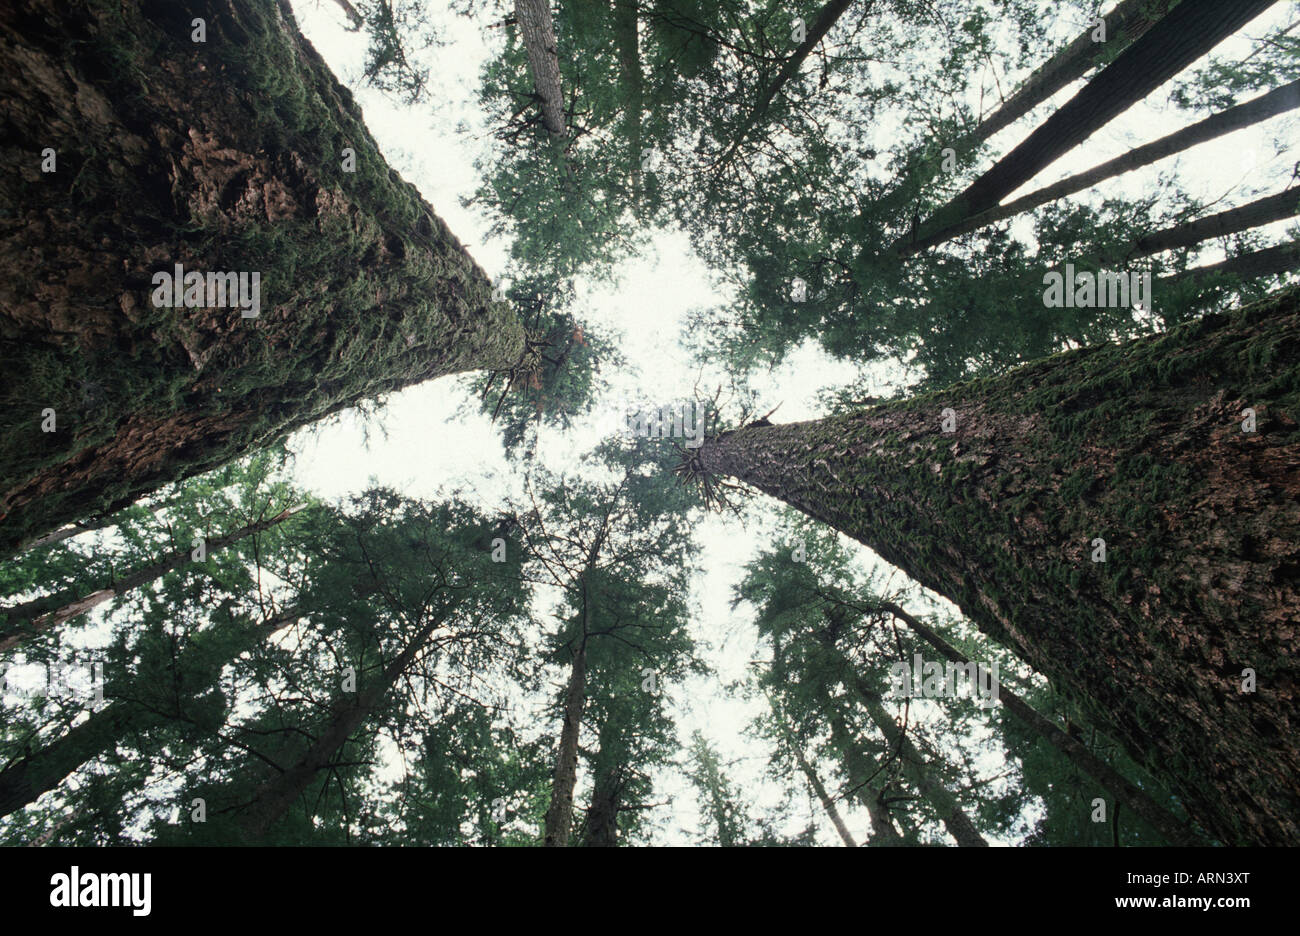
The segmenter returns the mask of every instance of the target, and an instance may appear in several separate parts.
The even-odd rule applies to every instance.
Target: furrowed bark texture
[[[1144,766],[1182,796],[1188,812],[1223,843],[1300,843],[1300,714],[1297,710],[1296,622],[1300,614],[1300,293],[1290,290],[1229,315],[1211,315],[1160,336],[1055,355],[1003,376],[817,421],[742,428],[707,441],[698,452],[704,470],[740,479],[857,539],[918,581],[955,602],[974,622],[1073,697]],[[1256,671],[1256,691],[1243,692],[1243,669]],[[957,417],[955,433],[941,431],[946,407]],[[1097,538],[1105,539],[1106,562],[1092,562]],[[1256,413],[1256,432],[1242,431],[1247,407]]]
[[[16,0],[0,7],[0,154],[12,170],[0,178],[0,468],[0,554],[72,520],[111,513],[166,482],[209,469],[321,417],[404,386],[450,373],[510,365],[522,351],[522,326],[504,304],[490,302],[491,282],[415,189],[385,164],[352,99],[297,29],[287,2],[269,0]],[[260,274],[260,316],[243,319],[240,307],[155,308],[153,275],[177,264],[187,272]],[[56,411],[56,431],[41,431],[44,408]],[[42,151],[54,150],[56,172],[42,172]],[[192,41],[196,16],[206,22],[206,42]],[[355,172],[343,169],[348,148],[355,152]]]
[[[566,135],[560,67],[558,60],[558,46],[548,0],[514,0],[515,18],[527,53],[545,128],[552,136],[561,137]]]

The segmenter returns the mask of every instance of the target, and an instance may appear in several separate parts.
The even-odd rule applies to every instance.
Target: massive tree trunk
[[[1056,355],[999,377],[825,419],[777,426],[752,425],[706,440],[686,468],[691,471],[734,476],[857,539],[924,585],[954,601],[982,631],[1007,646],[1086,708],[1093,720],[1182,798],[1189,813],[1223,843],[1300,843],[1296,609],[1300,606],[1300,293],[1290,290],[1228,316],[1212,315],[1159,336]],[[1255,671],[1254,691],[1242,691],[1245,669]]]
[[[936,224],[946,227],[991,208],[1042,170],[1271,6],[1277,0],[1239,0],[1226,4],[1219,0],[1184,0],[1057,110],[1033,133],[934,215]]]
[[[157,579],[192,560],[192,547],[186,546],[89,594],[76,596],[60,595],[42,597],[10,608],[0,608],[4,623],[0,627],[0,652],[9,650],[32,634],[42,632],[89,611],[116,597]],[[294,514],[300,507],[282,510],[276,516],[252,523],[230,533],[205,542],[205,551],[214,553],[234,543],[271,528]]]
[[[565,695],[563,722],[553,779],[551,800],[545,818],[544,845],[562,847],[568,844],[572,823],[572,811],[577,772],[578,746],[583,708],[585,703],[586,675],[586,642],[584,637],[575,651]]]
[[[492,302],[488,278],[414,188],[386,166],[350,95],[298,31],[286,0],[15,0],[0,7],[0,150],[11,170],[0,183],[0,483],[0,555],[62,524],[115,511],[162,484],[209,469],[317,419],[394,389],[450,373],[512,365],[523,349],[522,327],[506,305]],[[166,299],[154,273],[174,273],[177,263],[188,273],[213,274],[212,296],[193,288],[191,309],[153,304]],[[221,273],[247,273],[246,310],[214,282]],[[259,277],[259,315],[251,317],[254,273]],[[195,17],[205,20],[206,42],[193,41]]]
[[[142,704],[131,698],[114,699],[52,742],[0,770],[0,818],[35,801],[88,761],[113,749],[126,734],[144,730],[166,719],[169,715],[153,704]],[[260,624],[246,627],[246,638],[232,648],[229,654],[231,659],[297,621],[299,616],[297,610],[290,608]],[[168,701],[178,703],[177,716],[184,717],[179,704],[206,691],[220,675],[220,666],[206,670],[203,678],[176,685],[175,695],[169,694]],[[182,650],[182,662],[191,655],[189,650]]]
[[[1093,779],[1162,835],[1170,845],[1194,845],[1202,843],[1182,821],[1157,803],[1144,791],[1093,754],[1085,744],[1073,737],[1037,711],[1003,683],[998,686],[998,698],[1002,705],[1026,727],[1066,757],[1079,770]],[[878,602],[878,607],[900,621],[939,652],[945,659],[964,665],[971,662],[929,627],[893,602]]]
[[[907,256],[996,222],[1023,213],[1099,184],[1103,181],[1151,164],[1202,143],[1300,107],[1300,79],[1242,104],[1237,105],[1149,143],[1144,144],[1093,168],[1073,175],[1009,202],[968,217],[909,243],[900,245],[898,251],[901,256]]]
[[[1040,66],[991,114],[982,121],[963,143],[968,146],[978,145],[1023,116],[1099,63],[1121,51],[1149,30],[1179,0],[1123,0],[1104,17],[1107,41],[1097,43],[1093,38],[1094,28],[1090,23],[1083,33]]]
[[[558,58],[558,46],[548,0],[514,0],[515,19],[527,53],[545,129],[554,137],[566,136],[561,76]]]

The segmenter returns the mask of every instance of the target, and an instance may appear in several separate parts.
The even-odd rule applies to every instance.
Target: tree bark
[[[1087,84],[1033,133],[934,215],[935,222],[946,228],[991,208],[1042,170],[1271,6],[1277,0],[1241,0],[1227,5],[1219,0],[1183,0]]]
[[[35,801],[46,792],[55,788],[68,776],[88,761],[113,749],[127,733],[145,729],[165,719],[165,714],[127,699],[116,699],[57,739],[0,770],[0,818]],[[264,623],[249,629],[249,640],[237,649],[232,657],[264,640],[298,620],[297,609],[287,609]],[[192,696],[208,688],[206,684],[193,686]]]
[[[1300,269],[1300,242],[1290,242],[1236,256],[1214,264],[1194,268],[1161,278],[1160,283],[1170,286],[1189,282],[1199,282],[1218,275],[1250,279],[1290,272]]]
[[[996,222],[1025,212],[1094,186],[1106,180],[1154,163],[1169,156],[1250,125],[1300,107],[1300,79],[1278,88],[1248,102],[1235,106],[1152,142],[1135,148],[1094,168],[1071,176],[1000,206],[982,212],[920,238],[915,243],[901,244],[898,249],[901,256],[907,256]]]
[[[184,547],[168,554],[158,561],[135,571],[103,588],[86,595],[70,598],[66,595],[46,596],[0,611],[5,623],[0,628],[0,652],[7,651],[35,633],[40,633],[87,612],[116,597],[157,579],[192,560],[192,548]],[[294,514],[301,508],[289,508],[270,518],[247,525],[233,532],[206,542],[205,550],[215,553],[234,543],[273,527]]]
[[[1077,79],[1105,57],[1125,48],[1149,30],[1179,0],[1122,0],[1104,18],[1107,38],[1105,42],[1093,42],[1094,28],[1090,25],[1074,40],[1046,61],[1027,78],[1012,95],[978,125],[964,144],[972,147],[984,142]]]
[[[558,58],[558,46],[548,0],[516,0],[514,5],[516,22],[526,49],[545,128],[554,137],[564,137],[566,133],[561,76]]]
[[[1157,803],[1144,791],[1097,757],[1080,741],[1068,734],[1033,708],[1005,685],[1001,683],[998,694],[999,701],[1028,728],[1065,756],[1081,771],[1094,779],[1120,802],[1124,803],[1162,835],[1170,845],[1193,845],[1204,844],[1182,821]],[[946,659],[965,665],[970,661],[930,628],[893,602],[877,602],[878,607],[902,622],[939,652]]]
[[[1168,250],[1192,246],[1207,240],[1262,226],[1300,214],[1300,190],[1293,189],[1262,198],[1242,206],[1193,220],[1137,238],[1122,255],[1123,260],[1129,261]]]
[[[564,715],[553,780],[551,801],[546,814],[544,844],[548,846],[562,847],[567,845],[572,825],[572,810],[577,771],[578,747],[582,715],[585,702],[586,672],[586,646],[584,638],[575,652],[565,696]]]
[[[491,302],[492,283],[415,189],[386,166],[353,101],[297,29],[287,0],[126,0],[119,4],[72,0],[16,0],[0,8],[0,154],[15,170],[0,179],[0,412],[0,554],[74,519],[112,513],[165,483],[202,472],[359,401],[446,374],[512,365],[523,350],[523,328],[507,305]],[[237,302],[188,308],[153,305],[162,292],[153,274],[174,272],[177,263],[190,273],[240,272],[261,277],[259,317],[245,319]],[[195,17],[206,20],[206,42],[192,41]],[[55,431],[41,430],[45,408],[58,416]],[[41,171],[46,148],[56,155],[56,172]],[[345,147],[353,150],[355,172],[345,168]]]
[[[1297,291],[1287,291],[1226,316],[1213,314],[1159,336],[1056,355],[999,377],[816,421],[746,427],[708,439],[693,457],[696,471],[736,477],[852,537],[960,607],[967,617],[1078,701],[1094,721],[1183,799],[1189,814],[1223,843],[1300,843],[1300,810],[1294,778],[1300,774],[1296,609],[1300,602],[1300,315]],[[1242,431],[1245,407],[1256,411],[1256,432]],[[1255,692],[1241,691],[1247,667],[1258,676]],[[942,432],[945,415],[955,418],[955,432]]]

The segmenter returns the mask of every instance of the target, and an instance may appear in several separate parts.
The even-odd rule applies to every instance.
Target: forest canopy
[[[5,157],[16,169],[0,180],[0,347],[0,843],[9,845],[828,846],[1232,846],[1300,844],[1296,628],[1300,610],[1300,135],[1300,11],[1272,0],[453,0],[19,0],[0,14]]]

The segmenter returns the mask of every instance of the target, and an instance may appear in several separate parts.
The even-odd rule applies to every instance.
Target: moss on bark
[[[698,453],[706,470],[739,478],[856,538],[926,586],[953,600],[986,633],[1002,642],[1076,699],[1155,774],[1183,796],[1188,811],[1224,843],[1300,843],[1300,714],[1297,710],[1296,622],[1300,608],[1300,294],[1293,290],[1226,316],[1210,316],[1154,338],[1056,355],[994,378],[818,421],[744,428],[707,441]],[[1257,691],[1243,693],[1243,669],[1256,671]],[[1246,407],[1256,413],[1256,432],[1242,431]],[[1098,538],[1105,540],[1106,562],[1091,561]],[[955,432],[944,432],[944,410],[955,416]]]
[[[456,372],[511,365],[522,350],[522,328],[506,305],[490,301],[491,282],[415,189],[387,166],[352,99],[299,31],[284,0],[21,0],[0,10],[0,151],[15,171],[0,178],[0,349],[6,364],[0,380],[0,554],[62,522],[115,509],[167,481],[208,469],[321,417],[413,383]],[[238,308],[155,308],[152,275],[178,263],[188,271],[255,271],[261,274],[261,314],[244,320]],[[41,150],[57,152],[57,172],[41,173]],[[42,410],[55,410],[57,431],[42,432]],[[205,20],[206,42],[191,41],[195,17]],[[355,153],[355,173],[343,169],[348,148]]]

